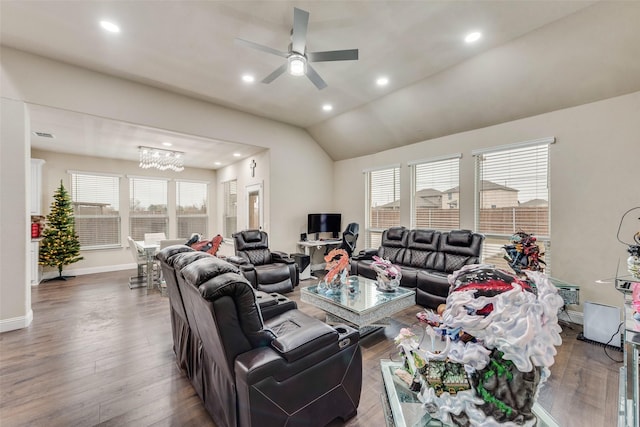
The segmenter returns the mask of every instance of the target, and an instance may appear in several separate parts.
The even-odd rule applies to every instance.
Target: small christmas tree
[[[53,280],[66,280],[67,277],[62,275],[63,266],[74,263],[82,259],[80,255],[80,244],[79,239],[75,231],[75,224],[70,197],[60,180],[60,186],[54,194],[54,198],[50,208],[50,212],[46,217],[46,224],[43,233],[43,238],[40,249],[39,264],[46,266],[57,266],[60,275]]]

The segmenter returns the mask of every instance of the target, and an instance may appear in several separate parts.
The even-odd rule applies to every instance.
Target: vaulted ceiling
[[[31,1],[1,1],[1,41],[3,45],[143,83],[304,128],[334,160],[346,159],[449,134],[465,131],[640,90],[640,1],[385,1]],[[312,64],[329,86],[319,91],[308,79],[284,74],[268,85],[259,82],[284,62],[283,58],[233,43],[239,37],[285,52],[289,46],[294,6],[310,12],[307,39],[308,52],[359,48],[358,61],[322,62]],[[33,115],[34,122],[48,125],[47,131],[55,132],[55,122],[44,107]],[[99,20],[110,20],[120,25],[121,33],[108,33],[99,28]],[[482,38],[473,44],[463,42],[466,33],[482,31]],[[387,86],[376,86],[376,79],[383,76],[389,79]],[[241,75],[252,74],[257,81],[246,84]],[[323,104],[332,104],[332,111],[323,111]],[[159,132],[158,141],[168,136]],[[152,129],[144,136],[152,139]]]

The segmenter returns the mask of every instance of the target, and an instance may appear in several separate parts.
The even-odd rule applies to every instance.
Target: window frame
[[[483,157],[498,154],[508,154],[508,152],[515,152],[522,149],[546,147],[546,169],[545,173],[547,204],[547,221],[546,225],[548,232],[545,236],[534,233],[530,230],[521,230],[535,236],[541,247],[541,253],[546,254],[542,259],[546,262],[545,271],[549,276],[551,273],[551,244],[552,240],[551,219],[551,182],[550,178],[551,172],[551,145],[555,143],[555,136],[533,140],[520,142],[472,151],[474,157],[475,177],[474,217],[475,228],[477,232],[482,233],[485,237],[481,258],[482,262],[486,262],[486,254],[491,245],[496,251],[498,245],[507,244],[511,236],[521,228],[515,229],[511,234],[487,231],[483,230],[481,222],[481,204],[483,201],[481,194],[483,178],[488,181],[483,175],[481,162],[486,161]],[[495,263],[500,267],[500,263],[505,261],[499,261]],[[518,207],[520,203],[518,199],[518,204],[513,207]],[[531,181],[538,181],[536,177]],[[490,209],[494,209],[494,205],[493,203]]]
[[[102,219],[116,219],[117,229],[114,234],[114,240],[112,243],[98,244],[81,245],[80,251],[111,249],[122,247],[122,211],[120,207],[121,185],[121,181],[122,175],[116,174],[97,172],[85,171],[67,170],[67,173],[70,177],[70,196],[74,212],[75,233],[78,234],[81,242],[83,239],[82,232],[78,226],[78,219],[93,218],[97,220]],[[115,193],[113,200],[118,207],[116,215],[84,215],[77,212],[78,206],[92,206],[97,207],[101,205],[108,206],[112,206],[113,203],[106,204],[93,200],[84,202],[76,200],[78,188],[78,176],[92,177],[111,178],[115,180],[115,185],[111,188]],[[104,229],[104,226],[96,225],[95,230]],[[102,188],[104,186],[95,182],[94,185]]]
[[[163,232],[166,236],[170,236],[169,200],[168,196],[169,190],[168,182],[171,181],[167,178],[146,176],[127,176],[129,183],[129,236],[133,238],[134,241],[139,241],[143,240],[144,233],[158,233]],[[135,212],[132,208],[132,202],[134,198],[133,190],[134,182],[137,180],[164,182],[165,186],[164,202],[165,206],[164,214],[154,214],[136,215]],[[132,226],[135,219],[163,219],[165,224],[164,229],[148,229],[143,232],[142,236],[135,236],[133,231],[134,227]]]
[[[383,231],[392,226],[401,226],[401,177],[400,173],[401,169],[401,164],[394,164],[375,168],[363,170],[365,185],[365,228],[364,232],[365,240],[365,247],[376,247],[375,243],[380,239]],[[372,216],[373,205],[372,189],[373,185],[372,180],[372,174],[381,172],[393,171],[393,194],[394,200],[386,203],[392,203],[397,200],[398,204],[397,208],[398,216],[397,224],[393,224],[385,227],[374,227],[371,220]]]
[[[183,179],[175,179],[175,189],[176,195],[174,208],[176,215],[176,238],[189,238],[192,236],[180,236],[180,220],[187,218],[204,218],[204,230],[192,231],[192,235],[195,231],[203,236],[208,236],[209,208],[209,181],[202,181]],[[204,185],[204,213],[195,214],[197,213],[188,214],[180,213],[179,207],[181,206],[180,201],[180,184],[184,184],[199,184]]]
[[[221,182],[223,188],[222,195],[223,195],[222,218],[222,236],[226,239],[231,239],[233,234],[238,231],[238,213],[237,209],[238,203],[238,180],[236,178]],[[229,233],[227,220],[235,217],[235,227],[233,231]],[[232,184],[235,184],[235,203],[231,199],[231,190]],[[233,213],[236,215],[228,215],[232,205],[233,205]]]
[[[443,231],[447,231],[460,228],[460,196],[458,196],[458,205],[456,209],[457,215],[456,224],[452,226],[425,226],[418,225],[418,216],[416,198],[418,183],[418,170],[421,166],[432,165],[437,167],[451,161],[452,165],[455,161],[456,184],[452,187],[448,185],[446,189],[441,191],[442,195],[441,204],[443,206],[444,197],[447,197],[447,200],[452,200],[452,193],[445,190],[449,189],[458,188],[458,193],[460,193],[460,165],[461,153],[452,154],[408,162],[411,172],[410,221],[412,228],[425,228]],[[442,211],[449,211],[455,209],[445,209],[442,207]],[[443,180],[445,174],[443,173]]]

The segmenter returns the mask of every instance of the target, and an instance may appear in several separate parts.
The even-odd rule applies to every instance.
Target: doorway
[[[252,229],[263,230],[263,214],[262,191],[262,183],[246,186],[247,218],[247,229]]]

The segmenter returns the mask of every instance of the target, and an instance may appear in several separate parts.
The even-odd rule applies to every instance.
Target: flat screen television
[[[308,214],[308,234],[319,233],[332,233],[332,237],[338,237],[341,230],[341,214],[331,213],[320,213],[316,214]]]

